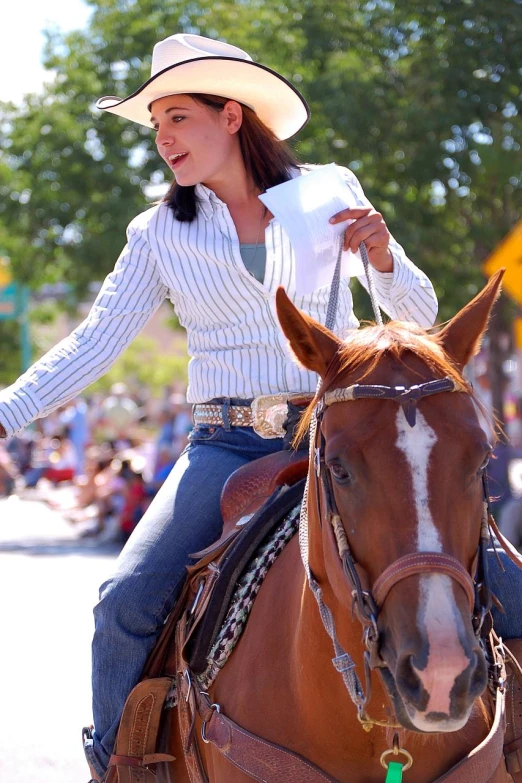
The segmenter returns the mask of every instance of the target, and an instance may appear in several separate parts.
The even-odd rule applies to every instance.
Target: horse
[[[310,427],[311,449],[300,531],[281,553],[264,580],[240,642],[214,682],[209,697],[212,712],[227,716],[245,732],[304,758],[320,779],[342,783],[382,783],[390,761],[401,761],[407,783],[430,783],[442,777],[485,740],[494,722],[494,703],[487,677],[492,660],[484,632],[491,604],[486,578],[487,504],[484,475],[492,449],[492,436],[480,422],[478,405],[462,370],[478,348],[502,280],[498,273],[469,304],[435,334],[403,321],[367,326],[343,340],[294,306],[281,288],[277,293],[277,311],[281,327],[299,364],[320,376],[320,386],[301,423],[301,435]],[[241,762],[231,763],[207,735],[210,713],[196,720],[198,749],[210,783],[247,783],[253,779],[286,780],[248,771],[248,751]],[[502,756],[489,771],[469,773],[459,781],[501,783],[509,781]],[[177,757],[164,781],[189,782],[179,737],[170,738]],[[288,773],[289,782],[307,778]]]

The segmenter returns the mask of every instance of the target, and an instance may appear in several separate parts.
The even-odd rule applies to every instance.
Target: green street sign
[[[31,363],[31,344],[30,339],[28,313],[29,291],[28,287],[11,281],[9,279],[2,281],[1,268],[0,269],[0,283],[4,282],[0,287],[0,321],[5,320],[18,320],[20,325],[21,361],[22,371],[27,370]]]
[[[10,283],[7,285],[0,287],[0,320],[8,320],[17,318],[21,315],[24,308],[24,298],[22,295],[21,287],[16,283]]]

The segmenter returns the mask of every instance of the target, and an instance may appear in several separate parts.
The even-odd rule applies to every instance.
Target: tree
[[[229,39],[300,86],[312,106],[312,120],[294,142],[302,160],[336,161],[351,166],[409,254],[432,277],[439,295],[441,319],[451,316],[482,284],[481,263],[517,220],[521,204],[521,156],[520,83],[522,0],[497,0],[493,9],[487,0],[429,0],[425,5],[399,0],[284,0],[217,0],[166,0],[91,0],[93,15],[87,30],[64,35],[49,33],[45,64],[57,74],[42,96],[27,96],[20,107],[3,106],[0,171],[0,244],[10,253],[17,277],[36,286],[44,280],[67,280],[78,291],[110,270],[122,244],[125,224],[147,204],[143,192],[149,182],[160,183],[166,175],[155,154],[153,133],[93,109],[94,98],[103,94],[128,95],[149,77],[151,51],[155,41],[178,30]],[[357,307],[367,314],[365,298]]]

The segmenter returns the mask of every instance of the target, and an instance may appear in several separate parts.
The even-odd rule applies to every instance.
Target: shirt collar
[[[202,213],[206,220],[211,219],[213,215],[213,202],[217,202],[222,203],[216,196],[214,192],[199,182],[195,187],[195,194],[198,200],[198,205]]]
[[[224,206],[224,202],[221,201],[212,190],[200,183],[195,185],[195,194],[198,200],[198,204],[204,216],[207,220],[212,218],[215,206],[218,205]],[[292,180],[293,179],[301,175],[301,167],[297,168],[292,168],[289,173]]]

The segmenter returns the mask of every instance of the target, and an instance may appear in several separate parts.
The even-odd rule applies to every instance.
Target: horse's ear
[[[281,285],[276,292],[276,302],[278,318],[283,331],[289,342],[290,346],[298,361],[306,368],[316,372],[323,378],[333,357],[342,344],[341,340],[325,327],[301,311],[291,302],[284,289]]]
[[[482,337],[487,325],[492,307],[500,292],[501,282],[505,270],[502,269],[492,276],[487,284],[480,293],[451,319],[437,335],[438,340],[445,351],[454,361],[460,369],[463,369],[470,359],[479,349]]]

